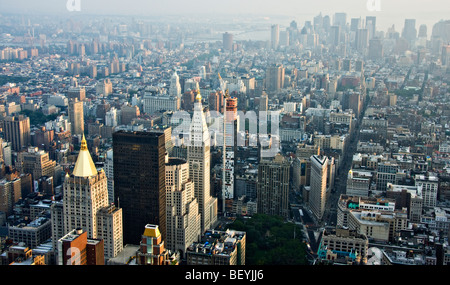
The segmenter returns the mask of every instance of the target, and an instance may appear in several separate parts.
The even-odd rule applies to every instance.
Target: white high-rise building
[[[184,255],[188,247],[193,243],[198,241],[201,235],[200,229],[201,216],[199,212],[199,206],[194,194],[194,184],[189,178],[189,165],[185,160],[176,158],[168,158],[165,165],[166,189],[166,238],[165,236],[166,247],[172,251],[179,251]]]
[[[370,188],[371,178],[372,174],[369,172],[353,170],[351,169],[348,174],[347,179],[346,190],[346,194],[350,196],[353,196],[368,197]]]
[[[104,239],[105,253],[105,258],[111,258],[116,256],[120,251],[123,244],[122,238],[123,234],[121,219],[122,211],[114,206],[109,204],[108,199],[107,178],[103,169],[98,172],[87,148],[86,141],[83,134],[80,150],[72,175],[67,174],[64,181],[63,188],[63,208],[62,215],[63,231],[65,235],[75,229],[80,228],[87,232],[88,237],[95,239],[99,238]]]
[[[104,252],[105,258],[113,258],[117,256],[123,249],[123,226],[122,209],[117,207],[113,203],[108,206],[100,209],[97,214],[97,239],[104,239]]]
[[[274,50],[278,49],[279,43],[280,34],[279,25],[277,24],[271,26],[271,46]]]
[[[206,68],[205,66],[201,66],[199,69],[199,75],[203,80],[206,79]]]
[[[295,102],[284,102],[283,106],[284,112],[288,113],[291,112],[296,112],[298,108],[297,107],[297,103]]]
[[[93,238],[97,238],[97,229],[96,216],[99,209],[108,205],[107,179],[104,171],[98,172],[94,164],[87,148],[86,142],[83,135],[81,147],[72,175],[66,175],[63,187],[64,219],[64,232],[67,233],[76,228],[82,228],[87,232],[89,237]]]
[[[172,97],[181,97],[181,86],[179,82],[179,77],[175,71],[172,77],[171,76],[169,91],[169,95]]]
[[[176,96],[158,96],[147,94],[146,93],[143,97],[143,109],[144,113],[151,114],[155,112],[164,110],[165,111],[178,111],[180,108],[180,97]]]
[[[421,189],[423,200],[423,206],[426,207],[436,207],[438,190],[439,181],[437,177],[435,176],[416,175],[415,178],[415,185],[422,188]]]
[[[228,89],[230,94],[234,92],[240,93],[242,94],[246,94],[247,90],[246,91],[246,87],[243,81],[241,80],[237,80],[234,82],[228,82],[227,85],[227,89]]]
[[[108,95],[113,93],[113,90],[111,81],[108,79],[104,79],[106,80],[99,81],[96,85],[96,94],[99,95],[108,96]]]
[[[210,166],[211,162],[210,151],[210,136],[203,111],[201,94],[197,92],[196,101],[194,104],[194,111],[190,127],[190,133],[187,152],[187,158],[189,165],[189,174],[190,178],[194,183],[194,194],[198,201],[199,205],[199,211],[201,215],[201,231],[202,233],[214,226],[217,220],[217,198],[212,197],[210,193]]]
[[[1,146],[3,159],[5,166],[9,166],[12,165],[12,152],[11,154],[12,147],[10,142],[2,141]]]
[[[62,115],[57,117],[56,116],[55,120],[46,122],[45,125],[46,130],[53,130],[59,132],[70,131],[71,128],[71,124],[68,118],[66,118]]]
[[[184,92],[187,92],[191,90],[199,90],[200,88],[199,82],[191,78],[186,80],[185,79],[184,86]]]
[[[115,107],[111,107],[111,108],[107,113],[106,111],[105,118],[105,124],[106,126],[115,127],[118,125],[118,111]]]
[[[326,200],[327,182],[327,175],[328,159],[326,156],[314,155],[310,157],[311,161],[311,165],[310,188],[310,208],[317,220],[321,220],[325,211]]]
[[[113,157],[113,151],[114,150],[110,149],[106,152],[105,166],[105,170],[107,179],[108,199],[109,203],[113,203],[114,201],[114,178]]]
[[[237,106],[238,102],[236,97],[229,97],[226,101],[226,112],[225,116],[226,120],[225,125],[225,134],[224,132],[226,149],[225,156],[225,170],[224,172],[225,176],[223,180],[225,184],[223,196],[226,199],[234,199],[234,181],[235,149],[237,142],[237,135],[239,131],[239,117],[237,114]]]

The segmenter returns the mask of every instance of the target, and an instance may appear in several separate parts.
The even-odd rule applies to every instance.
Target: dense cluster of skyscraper
[[[333,17],[320,14],[300,26],[294,20],[286,27],[278,23],[266,26],[267,41],[242,41],[229,23],[219,31],[156,24],[134,19],[127,24],[96,18],[84,24],[71,18],[57,34],[46,23],[39,31],[40,46],[36,47],[31,37],[24,39],[32,25],[11,15],[0,20],[9,24],[0,27],[0,164],[0,264],[34,264],[245,265],[247,233],[227,227],[234,220],[259,214],[279,216],[303,227],[302,238],[311,264],[448,264],[450,259],[448,240],[450,230],[449,191],[449,84],[450,57],[448,21],[435,24],[431,38],[425,26],[416,27],[416,19],[406,19],[401,34],[392,27],[386,33],[377,29],[377,17],[347,19],[347,13],[335,13]],[[88,37],[79,26],[89,25],[97,36]],[[11,37],[22,47],[8,47]],[[376,247],[382,255],[371,256]]]

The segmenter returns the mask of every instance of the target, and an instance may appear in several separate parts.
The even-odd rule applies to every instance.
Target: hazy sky
[[[116,0],[73,0],[80,3],[81,12],[69,12],[66,7],[67,0],[0,0],[0,12],[26,14],[38,13],[66,15],[74,14],[133,15],[147,15],[168,14],[172,15],[219,14],[250,14],[268,17],[275,15],[289,16],[298,21],[301,26],[305,20],[312,20],[312,16],[317,15],[320,11],[324,15],[331,15],[337,12],[346,12],[348,21],[353,17],[372,15],[377,16],[377,24],[382,29],[395,23],[397,30],[401,29],[405,18],[417,18],[417,25],[427,24],[431,30],[433,24],[442,19],[450,19],[450,0],[307,0],[186,0],[128,0],[124,1]],[[368,11],[367,1],[379,1],[381,9],[380,11]]]

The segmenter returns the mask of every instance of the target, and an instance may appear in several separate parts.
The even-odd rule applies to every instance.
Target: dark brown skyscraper
[[[194,90],[188,90],[190,91],[185,91],[185,92],[182,96],[181,104],[182,110],[187,111],[189,112],[193,110],[194,104],[195,93]]]
[[[223,106],[223,92],[221,91],[217,91],[215,92],[211,92],[208,98],[209,107],[210,111],[215,111],[222,112]]]
[[[278,154],[272,159],[266,159],[262,160],[258,168],[257,200],[258,204],[257,207],[259,213],[270,215],[276,215],[285,217],[289,217],[289,199],[288,195],[289,191],[289,184],[290,176],[289,163],[282,155]]]
[[[31,143],[30,126],[30,120],[27,116],[19,115],[17,116],[9,116],[4,119],[4,130],[5,140],[12,143],[12,149],[15,151],[20,151],[25,148]]]
[[[132,244],[139,245],[142,233],[142,229],[148,224],[157,224],[164,239],[166,235],[166,221],[165,166],[165,136],[163,132],[130,132],[120,131],[113,134],[113,153],[114,175],[114,197],[115,203],[123,209],[123,232],[124,244]]]

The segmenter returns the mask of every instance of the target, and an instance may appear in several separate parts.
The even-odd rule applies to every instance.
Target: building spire
[[[202,99],[199,88],[197,91],[196,99],[195,97],[196,101],[201,102]]]
[[[86,139],[83,133],[83,138],[82,138],[80,150],[74,169],[72,174],[77,177],[88,177],[97,175],[97,170],[87,147]]]
[[[80,150],[85,150],[89,149],[87,148],[87,144],[84,133],[82,138]]]

